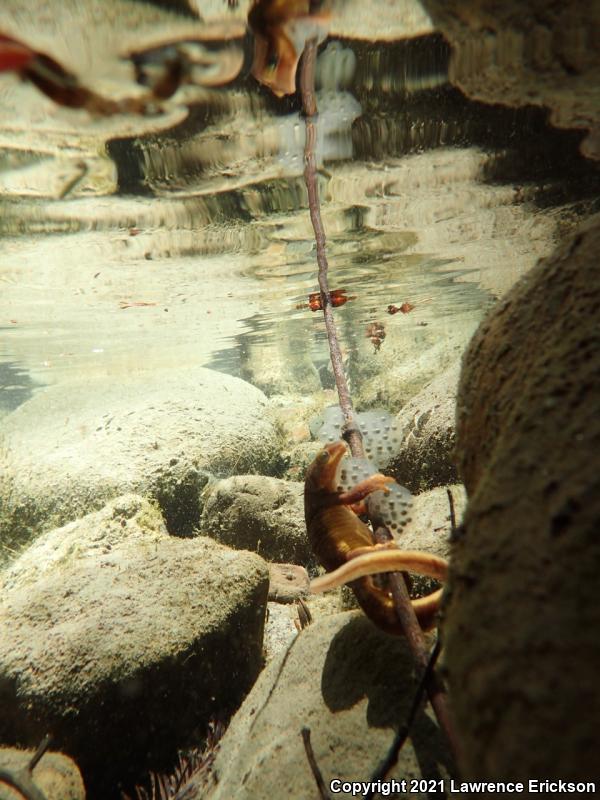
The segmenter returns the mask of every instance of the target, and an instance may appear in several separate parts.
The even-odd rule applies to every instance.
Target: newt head
[[[347,453],[346,444],[342,441],[337,441],[326,445],[317,455],[308,470],[306,478],[306,484],[310,486],[312,490],[317,491],[320,489],[324,489],[330,492],[336,492],[336,473],[341,460]]]
[[[346,445],[342,440],[326,445],[317,455],[307,471],[305,482],[305,510],[307,518],[312,518],[313,514],[322,508],[335,503],[338,494],[337,489],[337,473],[340,462],[347,453]]]

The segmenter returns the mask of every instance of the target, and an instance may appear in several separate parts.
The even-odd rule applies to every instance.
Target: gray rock
[[[269,586],[269,600],[280,603],[293,603],[299,598],[303,598],[307,596],[309,585],[309,577],[305,568],[301,566],[293,564],[278,564],[270,563],[269,568],[270,583]]]
[[[264,652],[266,664],[270,662],[280,653],[287,648],[298,633],[294,621],[297,617],[297,613],[294,606],[288,605],[283,605],[276,602],[269,602],[264,635]]]
[[[435,488],[413,496],[413,505],[411,511],[412,520],[400,534],[395,537],[398,544],[402,549],[411,549],[427,551],[443,558],[449,558],[451,528],[448,489],[452,494],[457,525],[460,524],[466,503],[465,489],[460,483],[451,486]]]
[[[460,524],[466,503],[465,488],[459,484],[447,487],[438,487],[414,496],[411,512],[412,522],[395,538],[399,547],[406,550],[418,550],[425,551],[446,559],[450,559],[451,543],[451,529],[449,503],[447,490],[451,491],[453,499],[457,526]],[[421,576],[411,575],[411,595],[415,597],[424,596],[438,586],[432,579]]]
[[[392,742],[395,728],[405,720],[415,691],[413,667],[403,638],[388,636],[379,631],[361,614],[347,612],[330,617],[310,626],[293,641],[292,646],[265,669],[227,731],[216,759],[215,770],[218,782],[207,796],[212,800],[222,798],[315,797],[317,792],[304,749],[301,730],[308,726],[316,759],[325,779],[366,780],[375,770]],[[447,773],[449,762],[430,710],[418,715],[411,737],[401,752],[398,764],[390,774],[396,778],[439,777]]]
[[[287,455],[289,464],[283,476],[288,480],[293,481],[303,481],[307,470],[319,451],[322,447],[322,443],[317,441],[306,441],[298,444],[288,450]]]
[[[561,247],[522,278],[482,323],[465,355],[458,397],[457,455],[469,497],[463,532],[454,549],[444,637],[447,665],[459,733],[464,743],[466,775],[488,779],[542,777],[576,781],[599,777],[597,721],[600,717],[600,686],[598,682],[600,611],[598,576],[600,569],[600,282],[597,271],[600,248],[600,215],[595,216]]]
[[[27,769],[35,751],[4,747],[0,749],[0,774],[5,772],[13,776],[25,771],[29,772],[28,777],[43,795],[46,800],[85,800],[86,796],[83,780],[76,764],[63,753],[46,751],[32,772]],[[19,800],[23,796],[14,789],[8,789],[5,779],[0,777],[0,800]]]
[[[207,471],[223,474],[234,471],[259,472],[271,470],[278,457],[278,441],[273,427],[263,418],[267,400],[260,391],[238,379],[200,367],[191,370],[163,370],[156,376],[154,384],[148,376],[134,377],[125,383],[109,384],[106,380],[74,382],[55,386],[36,394],[4,420],[0,452],[0,540],[7,549],[18,549],[39,531],[50,529],[102,507],[109,499],[131,491],[158,499],[171,533],[187,535],[199,521],[199,492],[207,480]]]
[[[108,797],[119,779],[128,782],[150,768],[160,769],[174,763],[177,748],[186,745],[197,726],[204,726],[210,715],[235,709],[260,670],[268,575],[265,563],[254,554],[232,551],[207,538],[181,539],[168,536],[158,510],[145,499],[130,495],[116,499],[101,511],[43,535],[1,575],[0,626],[3,632],[0,645],[0,740],[36,743],[50,729],[57,744],[77,760],[95,796]]]
[[[397,416],[397,420],[403,427],[402,441],[398,455],[392,459],[387,471],[412,492],[422,492],[437,486],[443,486],[456,483],[458,478],[454,460],[456,389],[459,373],[459,364],[454,364],[435,379],[406,405]]]
[[[214,483],[205,491],[204,506],[199,530],[234,548],[252,550],[270,561],[280,561],[304,564],[315,563],[307,537],[304,517],[303,484],[255,475],[239,475]]]

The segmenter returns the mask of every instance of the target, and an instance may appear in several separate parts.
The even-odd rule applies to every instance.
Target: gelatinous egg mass
[[[410,512],[412,505],[412,496],[408,489],[396,483],[389,483],[387,491],[376,491],[369,495],[366,500],[369,516],[375,524],[382,524],[389,528],[392,533],[399,533],[411,520]],[[378,471],[370,459],[359,459],[346,456],[341,460],[336,477],[338,491],[347,491]]]
[[[371,460],[378,470],[384,469],[390,462],[393,456],[399,451],[402,439],[402,432],[393,416],[383,408],[357,413],[357,422],[363,438],[363,444],[367,458]],[[325,443],[337,441],[342,438],[343,415],[339,406],[333,406],[325,409],[322,418],[322,424],[316,431],[316,438]]]
[[[375,492],[368,496],[366,503],[370,518],[374,525],[382,524],[389,528],[392,533],[399,533],[411,520],[410,512],[412,505],[412,494],[403,486],[395,483],[388,486],[388,492],[380,491]]]
[[[363,480],[374,474],[378,471],[374,464],[367,459],[345,456],[341,461],[339,465],[336,477],[338,482],[337,487],[338,491],[347,491]]]

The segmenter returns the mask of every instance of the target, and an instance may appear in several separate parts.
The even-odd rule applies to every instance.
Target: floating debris
[[[405,314],[411,312],[415,307],[414,305],[408,302],[404,302],[398,307],[392,304],[388,305],[387,311],[391,316],[399,312]]]
[[[135,307],[153,307],[157,305],[157,302],[137,301],[119,301],[119,309],[125,309]]]
[[[377,322],[372,322],[367,325],[365,336],[370,339],[374,347],[375,352],[378,352],[382,343],[386,336],[386,332],[383,323]]]
[[[344,305],[346,302],[357,299],[357,296],[346,296],[347,289],[334,289],[330,292],[331,304],[334,307],[338,307]],[[296,305],[297,310],[298,309],[310,308],[312,312],[322,310],[322,306],[320,292],[314,292],[309,294],[308,299],[308,303],[304,303]]]

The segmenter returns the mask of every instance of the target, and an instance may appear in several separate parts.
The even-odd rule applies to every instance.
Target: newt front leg
[[[378,474],[369,477],[347,492],[338,492],[336,475],[340,462],[346,453],[346,445],[340,441],[326,446],[317,456],[307,471],[305,486],[305,514],[307,530],[312,547],[320,562],[331,574],[311,582],[311,591],[324,591],[345,582],[349,583],[361,607],[373,622],[385,631],[394,634],[402,633],[391,595],[377,585],[371,576],[376,573],[405,570],[432,576],[442,580],[446,577],[447,564],[443,559],[413,551],[402,551],[394,547],[381,548],[376,545],[371,530],[354,512],[348,504],[360,502],[372,492],[385,489],[392,479]],[[412,602],[422,628],[432,627],[442,592],[436,592],[427,597]]]

